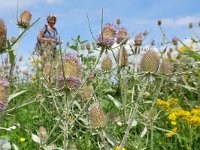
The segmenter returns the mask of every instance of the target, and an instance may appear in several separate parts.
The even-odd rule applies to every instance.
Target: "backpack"
[[[37,38],[37,42],[35,46],[35,51],[39,53],[41,56],[43,54],[44,50],[44,46],[42,42],[38,40],[40,39]],[[45,29],[43,33],[44,36],[47,32],[50,36],[51,35],[50,31],[49,31],[47,26],[46,23],[44,29],[45,27]],[[54,26],[55,34],[57,35],[58,34],[56,29]]]

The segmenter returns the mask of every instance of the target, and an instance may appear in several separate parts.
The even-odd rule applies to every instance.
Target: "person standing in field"
[[[35,49],[39,54],[40,55],[42,56],[44,53],[44,52],[49,53],[51,53],[54,59],[56,56],[56,47],[59,43],[58,38],[58,34],[56,28],[54,27],[56,23],[57,18],[56,17],[55,15],[51,14],[47,16],[47,24],[45,24],[45,25],[40,31],[37,37],[37,43]]]

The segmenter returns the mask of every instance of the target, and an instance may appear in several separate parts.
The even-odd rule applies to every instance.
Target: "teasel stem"
[[[64,91],[63,101],[64,105],[63,116],[64,116],[63,125],[63,131],[64,141],[63,142],[64,146],[64,150],[67,150],[68,144],[68,120],[67,120],[69,115],[69,111],[68,102],[67,103],[68,99],[67,101],[67,95],[69,95],[68,89],[67,89],[65,90]]]
[[[137,102],[140,102],[143,96],[144,91],[145,92],[148,82],[148,79],[150,78],[145,78],[144,85],[141,87],[143,87],[140,92],[133,108],[132,109],[134,108],[134,110],[131,110],[130,113],[129,118],[130,118],[128,122],[128,127],[127,127],[121,143],[119,147],[119,150],[121,150],[127,140],[131,127],[132,129],[132,124],[134,120],[134,118],[137,112],[138,106],[139,108],[139,103]]]
[[[104,145],[104,149],[106,150],[110,150],[110,148],[107,141],[106,140],[103,134],[104,132],[102,128],[100,131],[97,129],[97,133],[98,133]]]
[[[157,99],[163,85],[165,78],[165,76],[163,76],[161,80],[157,91],[156,92],[155,97],[154,95],[154,100],[152,104],[152,106],[150,110],[150,111],[153,110],[154,106],[156,102],[156,98]],[[151,150],[154,150],[154,144],[153,146],[154,142],[153,140],[154,138],[154,125],[153,127],[154,120],[152,120],[151,123],[151,130],[150,128],[151,132]]]

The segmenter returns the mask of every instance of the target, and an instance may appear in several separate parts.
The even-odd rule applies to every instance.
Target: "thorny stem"
[[[119,147],[119,150],[121,150],[123,146],[124,146],[129,134],[130,130],[132,126],[133,120],[134,122],[134,117],[137,111],[139,104],[138,106],[138,102],[140,102],[143,96],[143,94],[146,89],[148,82],[147,78],[144,82],[145,82],[142,89],[141,90],[139,94],[136,102],[134,108],[134,110],[130,112],[130,118],[128,122],[128,126],[126,130],[121,143]]]

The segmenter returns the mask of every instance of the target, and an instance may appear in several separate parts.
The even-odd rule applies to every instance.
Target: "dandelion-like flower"
[[[106,72],[108,72],[112,70],[112,60],[109,55],[108,53],[103,60],[101,64],[101,69]]]
[[[118,66],[123,67],[128,65],[128,54],[124,46],[123,46],[119,49],[118,56]]]
[[[26,28],[30,26],[30,23],[32,15],[30,12],[31,11],[24,10],[26,11],[23,11],[18,19],[18,26],[24,28]]]
[[[5,50],[4,49],[6,46],[7,30],[6,26],[3,20],[1,18],[0,21],[0,53],[3,53]]]
[[[142,70],[144,71],[151,72],[156,72],[158,69],[160,62],[160,58],[157,52],[156,52],[152,50],[149,50],[142,56],[140,65]]]
[[[59,84],[61,87],[64,86],[64,80],[68,81],[67,82],[67,84],[68,88],[73,89],[79,87],[81,83],[81,69],[80,62],[77,56],[73,54],[67,53],[69,54],[64,54],[63,59],[63,65],[62,62],[59,64],[58,74],[58,78]]]
[[[128,33],[126,28],[122,27],[118,30],[116,39],[117,43],[121,43],[121,41],[124,45],[128,40]]]
[[[116,27],[112,24],[108,23],[103,27],[101,34],[96,38],[97,45],[104,48],[108,49],[109,48],[114,44],[117,30],[116,31]]]
[[[98,103],[96,103],[92,105],[89,109],[89,115],[88,113],[90,127],[93,128],[102,128],[106,126],[106,117],[102,108],[100,104]]]
[[[9,90],[8,87],[9,89],[9,84],[7,80],[8,79],[6,79],[2,77],[0,77],[0,112],[4,111],[7,107]]]

